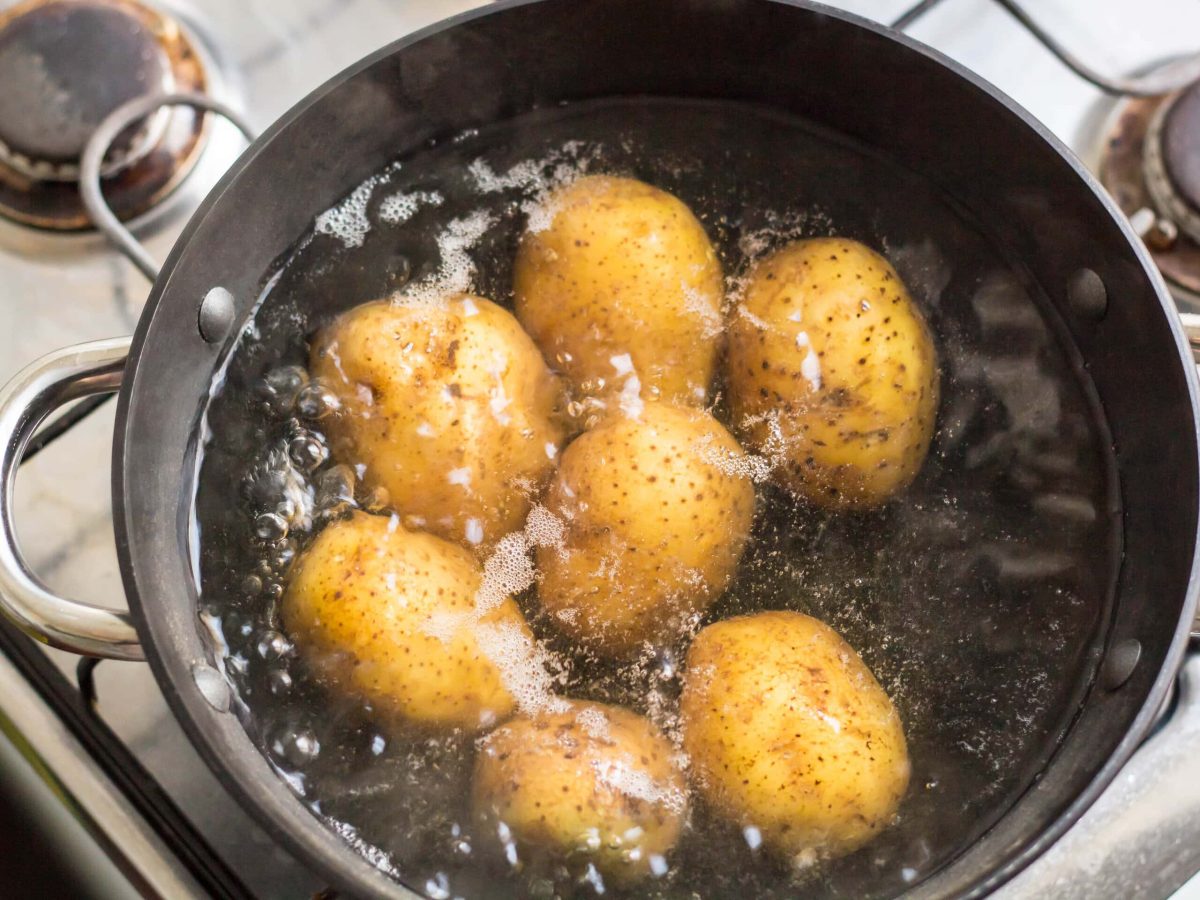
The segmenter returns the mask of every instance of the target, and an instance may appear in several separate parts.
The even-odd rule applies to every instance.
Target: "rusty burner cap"
[[[202,62],[177,22],[132,0],[29,0],[0,13],[0,200],[0,214],[24,224],[58,230],[77,230],[91,227],[78,193],[79,157],[97,125],[120,105],[140,97],[177,91],[205,92],[207,81]],[[105,196],[121,220],[141,214],[165,197],[192,168],[206,138],[205,117],[187,108],[163,108],[123,132],[110,149],[102,168]]]
[[[1160,140],[1163,167],[1177,196],[1195,211],[1200,212],[1200,84],[1193,84],[1182,92],[1171,102],[1164,115]]]
[[[1148,117],[1148,125],[1144,141],[1142,175],[1149,198],[1158,213],[1194,242],[1200,242],[1200,83],[1191,85],[1161,101]]]

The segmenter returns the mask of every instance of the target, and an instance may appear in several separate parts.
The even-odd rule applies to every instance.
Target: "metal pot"
[[[628,95],[737,99],[780,108],[873,147],[936,183],[970,215],[985,221],[1043,292],[1069,337],[1075,361],[1091,380],[1111,430],[1119,485],[1124,548],[1091,681],[1077,685],[1082,702],[1060,745],[1004,815],[964,853],[912,890],[919,897],[984,894],[1008,879],[1057,839],[1102,791],[1142,739],[1164,703],[1187,644],[1197,598],[1196,560],[1200,462],[1197,446],[1197,375],[1173,304],[1148,256],[1113,203],[1069,151],[1023,111],[971,73],[897,33],[816,4],[764,0],[522,0],[466,14],[392,44],[335,78],[288,113],[244,154],[195,214],[157,280],[133,338],[85,344],[50,355],[19,374],[0,394],[0,606],[24,630],[52,646],[99,656],[148,660],[179,721],[224,784],[286,845],[336,884],[356,894],[408,895],[312,816],[269,766],[230,711],[231,693],[200,633],[189,524],[198,468],[199,426],[214,378],[260,295],[260,278],[319,214],[392,157],[423,142],[558,102]],[[28,571],[15,542],[11,500],[17,465],[34,430],[52,410],[75,398],[120,388],[113,458],[113,513],[129,615],[54,596]],[[213,291],[215,272],[226,291]]]

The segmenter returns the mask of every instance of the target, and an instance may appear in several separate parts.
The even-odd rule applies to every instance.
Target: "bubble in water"
[[[412,263],[408,256],[401,254],[394,254],[384,266],[385,279],[391,290],[399,289],[410,281],[412,274]]]
[[[307,382],[307,372],[299,366],[285,366],[273,370],[264,377],[262,391],[274,411],[280,414],[288,414],[292,409],[300,392]]]
[[[263,583],[260,577],[254,574],[249,574],[241,581],[241,589],[243,593],[250,597],[255,597],[262,591]]]
[[[748,825],[743,828],[743,837],[750,850],[757,850],[762,844],[763,839],[760,829],[752,825]]]
[[[336,514],[356,505],[354,493],[356,479],[353,469],[343,464],[334,466],[321,472],[316,478],[315,504],[322,514],[328,515]]]
[[[284,517],[276,513],[263,513],[256,518],[254,527],[256,536],[265,541],[272,541],[285,537],[288,531],[288,522]]]
[[[269,630],[262,635],[257,646],[257,651],[262,658],[272,662],[289,654],[293,648],[291,643],[284,635],[277,631]]]
[[[276,696],[282,696],[287,694],[293,686],[293,680],[291,675],[286,669],[278,668],[270,671],[268,675],[268,685],[272,694]]]
[[[589,862],[583,875],[578,879],[579,886],[588,885],[594,890],[597,895],[603,895],[606,889],[603,879],[599,872],[592,863]]]
[[[281,575],[285,573],[294,559],[296,552],[295,546],[289,540],[281,540],[272,550],[269,560],[271,567],[275,573]]]
[[[304,386],[297,395],[295,403],[295,410],[303,418],[315,421],[326,417],[340,408],[340,402],[336,394],[320,381],[312,381]]]
[[[294,437],[288,444],[288,454],[295,466],[302,471],[312,471],[319,467],[328,458],[329,452],[328,448],[320,437],[312,433],[301,433]]]
[[[304,766],[316,759],[320,752],[320,743],[312,731],[306,728],[300,728],[293,731],[287,731],[279,738],[278,742],[282,753],[289,763],[298,767]]]
[[[424,887],[425,894],[432,900],[449,900],[451,893],[449,887],[449,878],[444,872],[437,872],[434,877],[427,880]]]

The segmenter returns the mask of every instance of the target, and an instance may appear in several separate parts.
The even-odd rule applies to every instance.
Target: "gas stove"
[[[238,110],[249,129],[262,129],[322,81],[382,44],[481,2],[474,0],[218,0],[161,2],[150,7],[127,0],[35,0],[13,5],[0,4],[0,273],[0,380],[50,349],[132,332],[150,284],[143,272],[165,257],[192,210],[245,144],[236,127],[186,106],[160,107],[136,125],[121,130],[99,162],[116,216],[130,221],[148,256],[135,266],[91,227],[76,188],[79,154],[108,110],[148,92],[195,93]],[[147,666],[138,663],[88,662],[39,646],[5,625],[0,636],[0,770],[22,780],[31,815],[62,839],[100,896],[299,897],[323,891],[323,883],[260,830],[222,789],[177,726]],[[996,0],[845,0],[833,5],[888,24],[904,17],[906,31],[1001,87],[1070,145],[1101,178],[1146,241],[1184,311],[1200,312],[1200,195],[1200,97],[1200,88],[1171,97],[1113,98],[1067,67]],[[1200,661],[1186,663],[1173,703],[1155,732],[1090,812],[1034,865],[1000,892],[1001,897],[1200,897],[1200,758],[1192,751],[1200,734]],[[110,522],[109,463],[113,424],[111,404],[99,407],[26,463],[19,479],[15,522],[30,565],[58,593],[114,608],[125,605]],[[1135,6],[1116,0],[1025,0],[1036,25],[1099,75],[1112,79],[1171,76],[1200,44],[1200,3],[1150,0]],[[65,81],[82,85],[79,93],[46,120],[24,114],[43,105]]]

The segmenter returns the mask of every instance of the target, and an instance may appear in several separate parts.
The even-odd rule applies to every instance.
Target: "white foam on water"
[[[789,450],[789,441],[783,433],[781,421],[781,411],[776,409],[761,414],[744,417],[740,424],[742,428],[748,429],[763,423],[767,424],[768,433],[760,448],[759,458],[763,459],[769,467],[773,468],[784,465],[787,461]]]
[[[484,564],[483,578],[475,597],[475,611],[477,616],[483,616],[501,604],[506,598],[524,591],[533,584],[535,575],[525,535],[520,531],[503,536]]]
[[[380,183],[386,181],[399,168],[399,164],[393,164],[383,171],[365,180],[347,197],[338,204],[317,216],[314,223],[314,233],[325,234],[335,237],[348,249],[359,247],[363,244],[371,226],[367,213],[368,205],[375,189]]]
[[[388,224],[399,224],[408,220],[414,216],[422,206],[440,206],[444,201],[443,195],[435,191],[415,191],[410,193],[400,192],[389,196],[381,202],[378,213],[380,220]]]
[[[753,313],[744,305],[737,306],[737,315],[745,319],[755,327],[763,331],[770,331],[774,330],[773,326]]]
[[[362,246],[371,227],[367,214],[367,207],[376,183],[374,178],[358,186],[343,202],[317,216],[314,226],[315,233],[329,235],[335,237],[348,249]]]
[[[588,706],[580,709],[576,715],[576,721],[587,735],[593,739],[606,741],[611,739],[611,732],[609,720],[603,711],[595,707]]]
[[[530,545],[536,547],[556,547],[561,550],[564,545],[566,526],[564,520],[542,505],[534,504],[528,515],[524,531],[524,536]]]
[[[528,716],[545,713],[566,713],[572,706],[554,693],[555,679],[549,668],[556,663],[551,654],[538,643],[527,630],[512,622],[499,623],[477,623],[474,630],[481,651],[497,669],[504,687],[513,697],[520,711]]]
[[[720,298],[712,294],[681,283],[681,289],[684,300],[684,310],[699,319],[703,326],[702,337],[709,340],[720,335],[724,329],[724,323],[720,307]]]
[[[538,233],[549,229],[557,212],[554,191],[587,174],[591,164],[599,155],[600,147],[590,147],[578,141],[569,141],[540,159],[521,161],[502,173],[498,173],[484,160],[476,159],[468,167],[468,172],[476,189],[483,194],[510,192],[521,193],[524,197],[518,208],[527,216],[527,232]]]
[[[449,645],[464,627],[468,627],[473,624],[475,617],[472,612],[441,610],[433,610],[421,627],[423,633],[438,640],[444,645]]]
[[[740,452],[717,446],[713,435],[705,434],[694,440],[693,449],[700,460],[718,470],[722,475],[735,478],[745,478],[755,482],[763,482],[769,478],[773,467],[771,461],[761,456],[743,451]]]
[[[436,239],[440,260],[439,268],[433,275],[416,283],[406,286],[402,294],[393,298],[393,302],[415,305],[426,303],[431,304],[444,302],[446,298],[470,292],[476,272],[475,265],[469,254],[481,237],[496,224],[494,217],[485,211],[478,211],[450,221]]]
[[[522,592],[533,585],[536,576],[530,554],[535,547],[553,546],[562,549],[564,541],[565,525],[561,519],[543,506],[535,504],[531,509],[523,530],[510,533],[500,539],[484,563],[482,580],[475,597],[475,617],[482,617],[502,603],[505,598]]]
[[[361,838],[357,830],[351,825],[331,817],[324,817],[327,825],[331,828],[361,856],[367,860],[371,865],[394,878],[400,878],[400,873],[393,863],[390,855],[374,845]]]
[[[476,159],[468,167],[468,171],[477,189],[484,193],[495,193],[514,189],[525,190],[543,185],[545,180],[542,173],[545,163],[537,160],[525,160],[515,165],[503,174],[496,173],[488,163],[481,159]]]
[[[592,767],[598,781],[607,787],[622,794],[662,807],[670,812],[680,814],[686,809],[686,793],[669,785],[664,785],[657,782],[646,771],[626,759],[609,759],[593,761]]]

